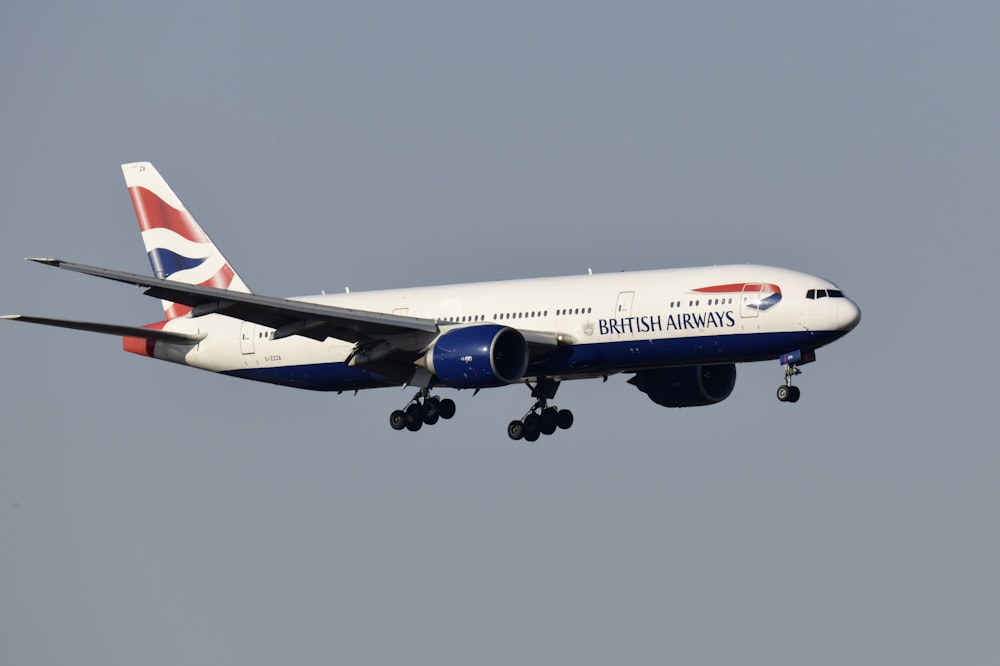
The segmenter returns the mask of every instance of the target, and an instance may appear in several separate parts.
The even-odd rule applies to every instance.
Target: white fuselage
[[[734,265],[488,282],[302,297],[293,299],[356,310],[407,315],[462,326],[496,323],[525,331],[561,333],[570,344],[528,367],[524,380],[540,376],[564,379],[598,376],[658,367],[768,360],[793,350],[813,350],[842,336],[857,324],[860,310],[829,281],[805,273],[766,266]],[[207,335],[196,347],[157,343],[155,357],[208,370],[264,381],[322,390],[346,390],[399,384],[346,364],[356,345],[331,338],[321,342],[298,336],[272,339],[273,329],[216,314],[170,320],[164,330]],[[835,298],[807,298],[808,291],[837,294]]]

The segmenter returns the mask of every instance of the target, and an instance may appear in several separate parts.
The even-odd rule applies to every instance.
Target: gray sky
[[[556,402],[577,412],[576,427],[530,446],[508,441],[503,428],[531,404],[523,386],[459,395],[457,418],[416,434],[391,432],[386,417],[410,395],[393,389],[337,397],[244,382],[124,354],[115,338],[0,322],[0,662],[7,664],[608,664],[989,664],[1000,654],[1000,465],[995,432],[997,309],[991,305],[1000,171],[1000,11],[994,3],[579,3],[208,3],[5,3],[0,10],[0,193],[0,310],[138,324],[157,320],[160,305],[133,289],[24,263],[21,256],[51,256],[142,272],[149,270],[118,164],[152,160],[256,292],[283,295],[544,275],[735,262],[769,263],[813,272],[837,281],[864,309],[862,325],[804,369],[802,402],[777,403],[778,362],[740,367],[736,391],[720,406],[683,410],[660,409],[621,378],[564,384]]]

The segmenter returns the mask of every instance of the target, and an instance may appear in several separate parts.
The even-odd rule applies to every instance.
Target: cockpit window
[[[809,289],[806,294],[806,299],[819,299],[828,297],[835,298],[844,298],[844,294],[841,290],[833,289],[825,290],[827,289]]]

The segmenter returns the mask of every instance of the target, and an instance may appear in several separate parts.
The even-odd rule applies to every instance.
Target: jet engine
[[[720,402],[728,397],[734,388],[736,377],[736,369],[734,364],[723,364],[719,365],[701,365],[640,371],[629,381],[656,403],[666,407],[685,407],[709,405]]]
[[[526,371],[529,359],[528,346],[522,334],[515,329],[495,324],[485,324],[454,329],[446,332],[439,337],[425,356],[426,367],[444,384],[453,388],[482,388],[506,385],[520,380]]]

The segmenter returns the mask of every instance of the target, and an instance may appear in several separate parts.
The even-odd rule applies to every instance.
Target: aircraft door
[[[620,292],[618,296],[614,317],[620,322],[631,317],[632,308],[635,292],[633,291],[627,291],[625,292]],[[625,334],[625,325],[619,326],[619,338]]]
[[[761,293],[764,286],[760,283],[744,284],[740,299],[740,314],[743,321],[743,325],[744,329],[754,329],[759,328],[759,322],[758,318],[759,312],[758,308],[761,301]]]
[[[243,321],[241,328],[240,341],[241,351],[243,355],[254,354],[255,350],[254,337],[255,333],[254,328],[255,326],[253,322]]]

